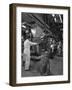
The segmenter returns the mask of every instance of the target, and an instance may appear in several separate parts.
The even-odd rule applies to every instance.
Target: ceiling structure
[[[42,29],[46,34],[49,33],[47,34],[52,35],[56,37],[57,39],[60,35],[61,40],[62,39],[63,27],[63,15],[57,14],[44,14],[30,13],[26,13],[22,12],[21,16],[22,14],[22,23],[25,22],[29,23],[30,25],[32,21],[33,23],[33,21],[36,22],[37,25],[42,28]]]

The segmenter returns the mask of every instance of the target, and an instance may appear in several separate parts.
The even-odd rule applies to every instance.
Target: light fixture
[[[36,33],[36,29],[34,28],[32,29],[31,30],[31,31],[34,37],[35,37]]]

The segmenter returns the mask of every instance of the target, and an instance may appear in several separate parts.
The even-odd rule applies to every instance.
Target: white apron
[[[34,43],[30,41],[27,39],[26,41],[25,39],[24,46],[24,50],[25,62],[25,70],[28,70],[30,65],[30,46],[32,45],[36,45],[38,43]]]

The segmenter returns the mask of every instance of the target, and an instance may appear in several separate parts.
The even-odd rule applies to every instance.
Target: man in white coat
[[[35,45],[37,45],[37,43],[31,42],[29,36],[24,42],[24,50],[25,62],[25,70],[29,70],[30,62],[30,46]]]

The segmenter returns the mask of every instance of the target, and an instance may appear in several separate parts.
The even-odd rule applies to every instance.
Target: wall
[[[60,6],[70,6],[71,7],[71,11],[72,11],[72,0],[0,0],[0,90],[44,90],[45,89],[45,90],[64,90],[65,89],[65,90],[72,90],[72,78],[71,78],[71,83],[70,84],[58,84],[56,85],[54,84],[54,85],[43,85],[43,86],[28,86],[28,87],[11,87],[11,86],[10,87],[8,83],[9,82],[9,5],[10,3],[35,3],[36,4],[37,3],[37,4],[57,5],[57,6],[60,5]],[[72,12],[71,12],[71,17],[72,17]],[[72,18],[71,18],[71,22],[72,22]],[[72,66],[71,66],[71,70],[72,70]],[[71,75],[72,75],[72,71],[71,71]],[[72,29],[72,26],[71,26],[71,29]],[[72,30],[70,34],[72,33]],[[71,45],[72,45],[72,42],[71,42]],[[71,64],[72,64],[72,61]],[[71,37],[72,38],[72,36]],[[71,49],[72,50],[72,49]]]

